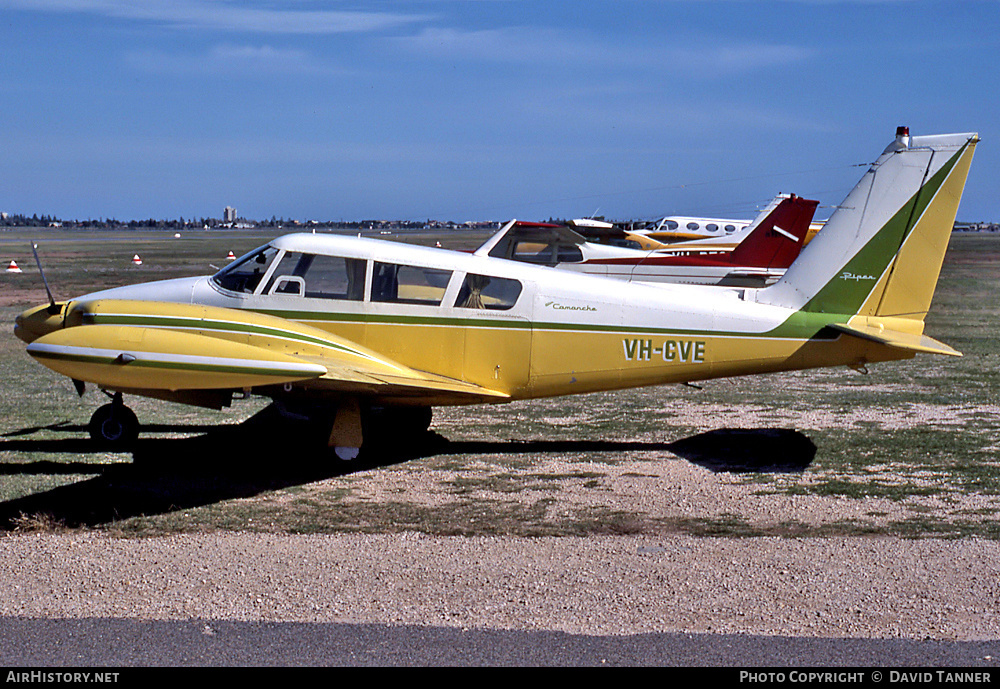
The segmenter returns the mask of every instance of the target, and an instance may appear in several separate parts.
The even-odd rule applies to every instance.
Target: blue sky
[[[535,0],[368,2],[181,0],[0,0],[0,129],[4,137],[0,173],[0,211],[77,218],[219,217],[227,204],[249,218],[343,219],[388,218],[452,220],[575,217],[598,213],[618,219],[690,214],[748,217],[777,192],[793,192],[832,205],[840,201],[863,171],[852,166],[873,160],[903,123],[915,134],[976,131],[983,137],[960,210],[959,220],[1000,220],[997,190],[1000,168],[1000,4],[993,0],[747,1]]]

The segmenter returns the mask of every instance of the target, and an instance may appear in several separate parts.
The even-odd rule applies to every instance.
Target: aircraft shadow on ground
[[[816,454],[817,447],[806,435],[791,429],[719,429],[675,441],[669,445],[670,452],[715,472],[746,473],[801,473],[810,465]]]
[[[789,429],[719,429],[667,443],[662,442],[581,440],[575,441],[445,441],[442,446],[434,448],[433,454],[505,454],[660,452],[671,453],[717,473],[802,473],[813,460],[817,448],[808,437],[797,431]]]
[[[315,429],[303,423],[282,417],[272,405],[241,424],[214,426],[186,425],[145,425],[146,435],[131,448],[132,461],[84,462],[41,461],[0,464],[0,475],[94,475],[82,481],[0,503],[0,530],[11,530],[33,520],[75,527],[93,527],[138,516],[162,514],[349,474],[429,456],[472,454],[531,454],[660,452],[671,453],[716,472],[802,472],[812,460],[817,447],[805,436],[795,431],[777,429],[712,431],[669,443],[633,441],[449,441],[432,430],[404,445],[382,444],[349,463],[337,460]],[[0,436],[0,451],[31,453],[101,454],[107,451],[86,437],[86,427],[65,423],[10,432]],[[78,436],[73,438],[33,439],[27,437],[42,429]],[[201,433],[192,437],[156,438],[149,433]]]

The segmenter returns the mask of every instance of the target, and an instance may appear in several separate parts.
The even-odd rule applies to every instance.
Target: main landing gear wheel
[[[97,409],[93,415],[88,426],[89,433],[92,439],[103,444],[118,446],[126,445],[135,441],[138,436],[139,422],[134,412],[123,404],[119,392],[111,403]]]

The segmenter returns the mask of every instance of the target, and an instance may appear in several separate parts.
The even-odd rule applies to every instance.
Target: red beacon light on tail
[[[896,132],[896,140],[899,145],[908,149],[910,138],[909,126],[898,126]]]

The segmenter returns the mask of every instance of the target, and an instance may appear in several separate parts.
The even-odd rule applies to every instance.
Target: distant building
[[[235,208],[228,206],[226,206],[224,210],[224,222],[229,223],[235,223],[237,216],[237,212]]]
[[[989,222],[964,223],[956,222],[953,228],[955,232],[989,232],[993,233],[1000,232],[1000,224]]]

